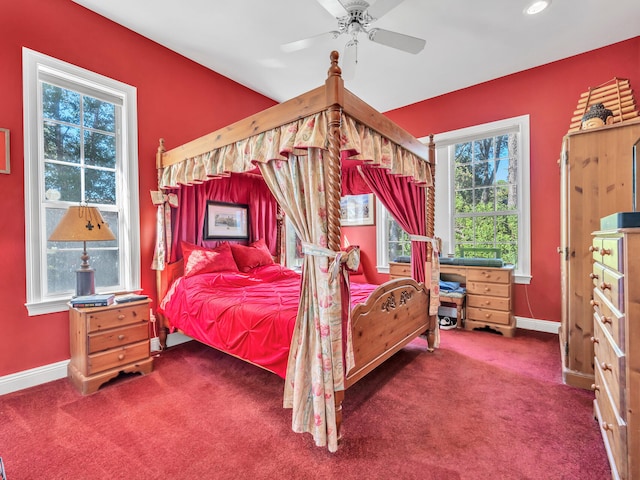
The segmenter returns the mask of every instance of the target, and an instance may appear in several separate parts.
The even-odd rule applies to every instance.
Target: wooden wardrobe
[[[593,296],[592,265],[592,255],[589,250],[592,240],[591,233],[600,229],[600,219],[613,213],[634,210],[634,197],[639,198],[634,189],[634,146],[640,139],[640,120],[635,120],[571,133],[564,136],[560,161],[561,179],[561,243],[558,249],[561,259],[562,318],[560,333],[564,383],[589,390],[594,381],[594,351],[591,339],[593,335],[593,310],[591,302]],[[640,210],[640,202],[635,203]]]

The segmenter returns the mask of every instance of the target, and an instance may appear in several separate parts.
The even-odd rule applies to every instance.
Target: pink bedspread
[[[176,281],[161,304],[160,309],[169,320],[171,325],[189,336],[209,345],[265,368],[285,378],[289,348],[298,309],[300,283],[300,274],[276,264],[259,267],[248,273],[210,273],[181,278]],[[364,302],[377,285],[351,283],[351,305]]]

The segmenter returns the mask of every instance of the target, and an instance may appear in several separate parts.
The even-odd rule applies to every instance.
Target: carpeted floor
[[[548,479],[605,480],[611,476],[600,434],[592,413],[593,393],[562,385],[558,339],[556,335],[521,331],[512,339],[486,332],[443,331],[441,347],[434,353],[425,352],[426,343],[420,338],[345,393],[343,442],[335,455],[313,445],[311,437],[290,431],[290,412],[281,408],[283,380],[275,375],[194,342],[171,348],[156,357],[152,374],[122,378],[86,397],[79,395],[65,379],[0,397],[0,455],[4,460],[8,480],[37,479],[292,479]]]

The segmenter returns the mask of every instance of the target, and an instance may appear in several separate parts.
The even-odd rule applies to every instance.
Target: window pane
[[[88,96],[83,96],[84,118],[84,127],[114,133],[115,131],[115,106],[114,104],[99,100]]]
[[[75,166],[63,165],[51,163],[45,163],[45,192],[59,192],[59,200],[77,203],[82,200],[81,193],[81,187],[80,166]]]
[[[459,217],[455,219],[455,239],[456,243],[461,242],[461,243],[473,241],[473,217]]]
[[[484,217],[474,217],[475,229],[474,227],[475,239],[476,245],[480,246],[480,244],[484,243],[493,244],[495,239],[494,220],[494,216],[486,216]]]
[[[454,148],[455,150],[454,157],[455,155],[455,164],[462,164],[471,163],[472,159],[471,141],[466,143],[456,144]]]
[[[116,162],[116,141],[115,136],[98,133],[85,130],[84,135],[84,140],[85,144],[84,148],[85,164],[93,166],[98,166],[108,168],[115,168]]]
[[[90,257],[89,261],[91,266],[95,271],[95,283],[96,289],[119,285],[119,260],[118,251],[115,249],[109,249],[109,250],[90,248],[90,245],[93,246],[93,242],[88,245],[88,253]]]
[[[456,213],[467,213],[473,211],[473,190],[463,190],[455,192],[455,209]]]
[[[80,125],[80,95],[75,92],[45,83],[43,83],[42,104],[44,118]]]
[[[44,131],[44,152],[46,160],[52,160],[63,161],[73,163],[80,163],[80,128],[46,122],[43,127]]]
[[[495,192],[493,186],[488,188],[481,188],[476,190],[475,195],[475,200],[474,211],[479,212],[491,212],[495,211]]]
[[[81,247],[74,250],[47,250],[47,289],[49,294],[60,294],[74,292],[76,287],[76,270],[80,267],[81,261],[82,249]]]
[[[500,136],[495,137],[496,153],[497,151],[496,158],[507,158],[511,156],[509,149],[509,139],[512,135],[505,134]]]
[[[494,176],[495,168],[493,160],[488,162],[479,162],[474,165],[474,185],[477,187],[486,186],[490,186],[494,184]]]
[[[484,139],[473,141],[474,153],[474,161],[482,161],[492,159],[494,158],[494,146],[492,138],[488,138]]]
[[[504,159],[496,161],[496,170],[495,183],[498,184],[505,183],[509,183],[509,159]]]
[[[115,205],[116,201],[115,180],[115,171],[109,171],[90,169],[86,169],[85,201],[89,203]]]
[[[473,185],[473,173],[472,167],[469,163],[465,165],[456,165],[455,172],[455,183],[458,188],[471,188]]]

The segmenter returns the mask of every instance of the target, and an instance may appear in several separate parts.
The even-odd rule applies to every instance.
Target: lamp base
[[[93,269],[80,269],[76,271],[76,296],[82,296],[91,295],[95,294],[95,278],[94,280],[95,272]]]

